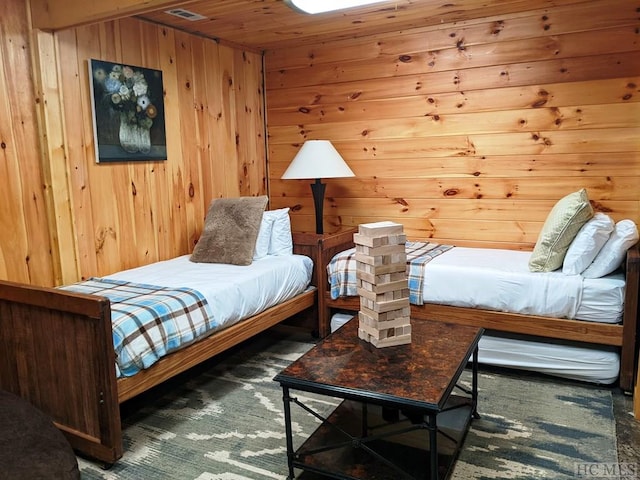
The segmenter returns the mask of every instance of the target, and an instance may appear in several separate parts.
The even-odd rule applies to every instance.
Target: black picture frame
[[[133,161],[155,161],[167,159],[164,101],[164,92],[162,71],[143,67],[94,59],[90,59],[88,63],[90,80],[95,151],[97,163]]]

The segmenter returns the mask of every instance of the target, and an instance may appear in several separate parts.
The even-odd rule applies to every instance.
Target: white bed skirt
[[[525,340],[508,336],[497,336],[485,334],[479,342],[479,363],[488,365],[527,370],[569,379],[599,384],[610,384],[615,382],[619,376],[620,366],[620,354],[612,348],[590,348],[544,340],[538,341]]]

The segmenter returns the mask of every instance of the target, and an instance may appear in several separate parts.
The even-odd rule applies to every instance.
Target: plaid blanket
[[[117,372],[118,376],[132,376],[141,370],[149,367],[163,356],[183,346],[212,331],[218,326],[204,297],[197,291],[187,288],[168,288],[109,279],[92,278],[86,281],[61,287],[66,290],[103,296],[110,299]]]
[[[410,303],[417,305],[423,305],[423,285],[426,265],[434,258],[451,249],[453,245],[444,245],[428,242],[406,242],[405,246],[407,258],[407,266],[408,284],[410,292]],[[327,271],[332,300],[343,296],[357,296],[355,248],[343,251],[334,256],[327,266]]]

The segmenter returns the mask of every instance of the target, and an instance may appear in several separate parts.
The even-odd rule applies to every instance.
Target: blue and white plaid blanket
[[[169,288],[102,278],[92,278],[86,281],[61,287],[63,289],[88,294],[103,296],[110,300],[117,374],[121,376],[131,376],[150,366],[163,356],[185,345],[214,330],[218,325],[205,298],[195,290],[187,288]]]
[[[434,258],[454,247],[430,242],[406,242],[405,246],[407,258],[407,266],[408,284],[410,292],[410,303],[417,305],[423,305],[423,285],[426,265]],[[327,272],[331,290],[331,298],[336,299],[342,296],[358,296],[357,289],[355,247],[339,253],[333,257],[327,266]]]

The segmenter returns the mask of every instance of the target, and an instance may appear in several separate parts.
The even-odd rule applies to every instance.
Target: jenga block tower
[[[354,234],[357,285],[360,298],[359,325],[358,334],[360,338],[378,347],[392,346],[411,343],[410,307],[408,283],[406,271],[406,253],[405,249],[406,237],[401,224],[386,221],[360,225],[358,233]]]

